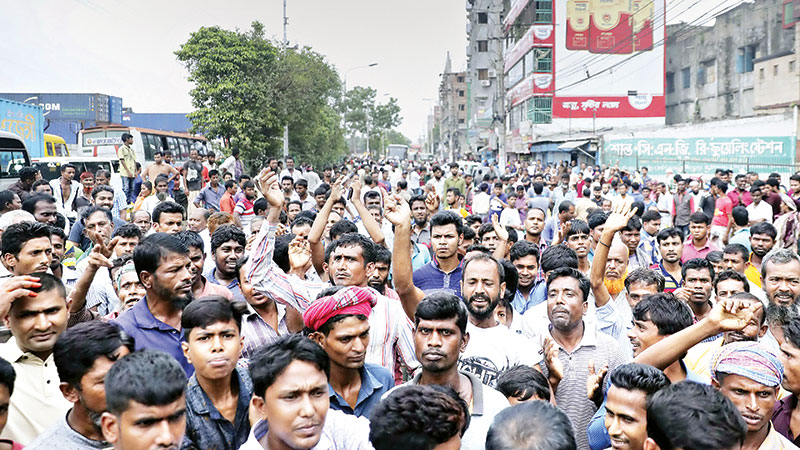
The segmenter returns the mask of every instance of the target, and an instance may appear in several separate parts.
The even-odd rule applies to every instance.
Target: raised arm
[[[609,252],[614,236],[618,231],[625,227],[630,219],[637,212],[635,207],[632,211],[630,207],[623,204],[618,204],[614,208],[606,221],[604,229],[595,251],[594,258],[591,265],[590,281],[593,294],[595,298],[595,303],[597,307],[602,307],[612,299],[604,283],[605,270]]]
[[[316,217],[309,233],[308,238],[311,250],[313,265],[318,274],[322,274],[324,261],[325,249],[322,242],[324,231],[331,212],[333,204],[341,198],[342,194],[342,186],[346,176],[341,176],[333,185],[329,196],[325,204]]]
[[[362,186],[360,180],[356,179],[351,183],[352,193],[351,202],[356,209],[358,215],[361,219],[367,232],[376,244],[383,246],[385,246],[385,237],[380,227],[380,226],[372,215],[366,208],[361,199],[361,190]],[[386,199],[388,195],[385,190],[381,187],[382,198]]]
[[[411,257],[411,211],[407,202],[400,195],[385,196],[385,216],[395,227],[392,261],[392,272],[395,289],[400,297],[403,308],[408,317],[413,320],[417,306],[425,296],[424,292],[414,285]]]
[[[677,360],[692,347],[705,339],[726,331],[739,331],[744,329],[749,323],[752,318],[762,307],[761,302],[754,302],[748,306],[737,300],[729,298],[722,302],[715,304],[708,316],[696,323],[662,340],[643,351],[635,358],[633,362],[651,365],[659,369],[663,370]]]
[[[77,281],[70,295],[69,304],[69,310],[70,316],[75,316],[80,314],[86,307],[86,299],[96,273],[101,267],[105,267],[109,268],[114,267],[110,259],[113,254],[113,250],[119,240],[119,236],[115,238],[106,246],[102,238],[95,233],[88,232],[89,236],[95,244],[87,258],[87,266],[80,278]]]
[[[491,220],[495,233],[499,241],[493,253],[493,257],[499,261],[500,260],[505,258],[507,249],[507,244],[509,237],[508,230],[504,226],[500,224],[497,215],[492,215]]]

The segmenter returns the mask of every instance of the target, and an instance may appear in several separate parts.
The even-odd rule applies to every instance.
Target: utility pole
[[[286,53],[288,50],[287,25],[288,24],[287,9],[287,0],[283,0],[283,40],[284,58],[286,58]],[[289,155],[289,142],[288,123],[284,125],[283,142],[283,155],[284,161]]]

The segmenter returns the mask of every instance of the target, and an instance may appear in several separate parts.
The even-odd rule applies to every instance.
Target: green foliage
[[[218,27],[203,27],[191,34],[189,39],[175,53],[179,61],[185,65],[194,86],[190,93],[195,111],[189,114],[195,132],[201,132],[210,137],[221,137],[228,146],[239,147],[244,161],[254,170],[263,165],[269,157],[282,155],[283,125],[289,124],[290,154],[301,161],[318,165],[336,160],[346,153],[341,120],[334,107],[340,96],[341,86],[338,74],[323,56],[308,48],[283,50],[264,36],[264,26],[255,21],[250,32],[224,30]]]

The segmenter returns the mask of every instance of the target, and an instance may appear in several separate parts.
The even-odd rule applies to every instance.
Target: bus
[[[386,155],[387,159],[393,160],[402,161],[406,160],[408,155],[408,146],[404,145],[396,144],[392,144],[387,147],[386,151]]]
[[[78,141],[80,156],[99,157],[117,160],[117,150],[122,144],[121,137],[124,132],[133,135],[133,148],[137,159],[144,167],[148,162],[152,162],[154,153],[158,151],[162,151],[171,153],[175,161],[185,161],[189,159],[189,152],[191,148],[198,144],[204,148],[208,149],[208,140],[203,136],[119,125],[106,125],[86,128],[79,132]]]
[[[65,139],[59,136],[45,133],[44,136],[44,141],[45,145],[44,152],[44,157],[69,157],[70,155]]]

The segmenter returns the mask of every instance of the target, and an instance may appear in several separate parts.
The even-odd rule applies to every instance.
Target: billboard
[[[644,118],[644,123],[663,123],[665,115],[664,83],[665,61],[664,43],[665,35],[665,0],[555,0],[553,18],[555,25],[555,60],[553,118]]]

